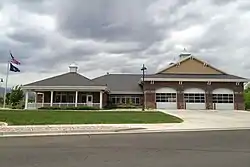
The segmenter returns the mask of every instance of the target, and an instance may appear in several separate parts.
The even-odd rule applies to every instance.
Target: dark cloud
[[[24,9],[25,10],[33,13],[48,14],[52,14],[53,12],[53,1],[49,0],[9,0],[9,3],[17,4],[19,7],[20,8]]]
[[[108,0],[104,1],[100,0],[89,1],[85,0],[77,0],[72,3],[69,1],[64,1],[60,7],[57,17],[58,24],[60,29],[63,33],[69,37],[76,38],[91,38],[97,40],[104,40],[108,42],[113,41],[137,41],[145,43],[152,43],[153,41],[161,39],[161,34],[159,34],[158,29],[148,20],[146,11],[149,6],[154,0],[140,0],[134,1],[130,0],[128,1],[116,0],[118,1]]]
[[[213,3],[217,5],[226,5],[230,3],[237,2],[237,0],[211,0],[212,2]]]
[[[248,55],[250,38],[248,29],[250,16],[247,9],[249,8],[250,2],[246,1],[220,0],[201,1],[197,0],[178,0],[174,1],[160,0],[91,0],[2,0],[0,3],[0,66],[2,75],[5,71],[7,58],[9,57],[9,49],[22,63],[21,69],[23,73],[15,76],[20,78],[12,79],[21,83],[29,81],[33,78],[39,79],[38,75],[48,74],[54,74],[67,71],[68,65],[75,61],[80,67],[80,72],[93,76],[104,74],[107,72],[116,73],[122,72],[127,73],[140,73],[141,64],[145,63],[148,69],[147,73],[153,73],[178,57],[183,48],[187,47],[190,52],[219,68],[243,76],[250,77],[249,73],[250,69],[248,65],[250,60]],[[239,64],[242,68],[236,67],[234,62],[241,62]],[[199,27],[194,29],[191,27]]]
[[[33,49],[45,47],[46,42],[43,33],[37,29],[26,28],[22,29],[23,28],[17,28],[15,31],[8,34],[7,35],[9,38],[15,41],[20,43],[22,45],[28,45]]]

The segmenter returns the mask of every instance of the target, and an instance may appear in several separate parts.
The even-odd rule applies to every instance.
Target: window
[[[140,104],[140,99],[141,98],[137,97],[135,99],[135,104]]]
[[[55,95],[55,102],[58,103],[66,103],[67,101],[67,93],[61,92],[56,92]]]
[[[114,96],[110,97],[110,99],[111,103],[116,104],[131,104],[131,103],[136,105],[140,104],[140,97],[132,96]]]
[[[116,98],[111,98],[111,102],[114,103],[116,103]]]
[[[67,95],[65,94],[61,94],[61,101],[62,103],[66,103],[67,101]]]
[[[130,98],[126,98],[126,104],[132,103],[132,99]]]
[[[60,101],[61,97],[60,94],[55,94],[55,103],[59,103],[61,100]]]
[[[117,104],[121,103],[121,99],[122,98],[118,97],[116,99],[116,104]]]
[[[122,103],[121,101],[122,104],[126,104],[126,98],[124,97],[120,98],[122,99]]]
[[[234,101],[233,94],[213,94],[213,103],[233,103]]]
[[[185,93],[184,95],[184,99],[186,103],[205,103],[205,94],[203,93]]]
[[[176,102],[176,93],[156,93],[156,102]]]
[[[87,95],[87,102],[92,102],[92,96],[91,95]]]
[[[73,94],[69,94],[68,97],[68,102],[70,103],[74,103],[75,101],[75,95]]]

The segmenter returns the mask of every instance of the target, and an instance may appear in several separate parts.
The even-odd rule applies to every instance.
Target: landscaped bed
[[[183,121],[181,119],[174,116],[154,111],[141,112],[135,111],[77,111],[54,111],[48,110],[38,111],[13,110],[9,111],[0,111],[0,122],[6,122],[10,125],[33,125],[56,124],[109,124],[144,123],[178,123]]]

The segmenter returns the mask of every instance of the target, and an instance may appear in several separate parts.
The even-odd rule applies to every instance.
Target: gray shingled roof
[[[91,80],[77,73],[71,72],[56,76],[35,82],[29,84],[23,85],[26,86],[106,86],[110,89],[111,93],[114,92],[129,92],[127,93],[136,92],[142,92],[139,82],[143,75],[139,74],[108,74]],[[193,78],[206,79],[246,79],[244,78],[232,75],[222,74],[149,74],[144,77],[147,78],[185,78],[189,79]]]
[[[244,78],[232,75],[226,74],[150,74],[152,75],[147,75],[146,78],[185,78],[189,79],[193,78],[204,79],[246,79]]]
[[[95,82],[83,76],[78,73],[73,72],[69,72],[64,74],[56,76],[42,80],[28,84],[24,85],[25,86],[105,86],[105,84],[100,84],[102,83]]]
[[[93,79],[93,81],[98,82],[103,84],[107,84],[107,86],[111,92],[111,93],[114,92],[142,92],[142,90],[139,84],[139,82],[141,78],[142,75],[140,74],[106,74],[108,75],[101,76],[97,78]]]

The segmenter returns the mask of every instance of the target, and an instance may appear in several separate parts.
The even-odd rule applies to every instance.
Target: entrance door
[[[93,95],[88,95],[87,94],[86,99],[87,106],[93,106]]]

